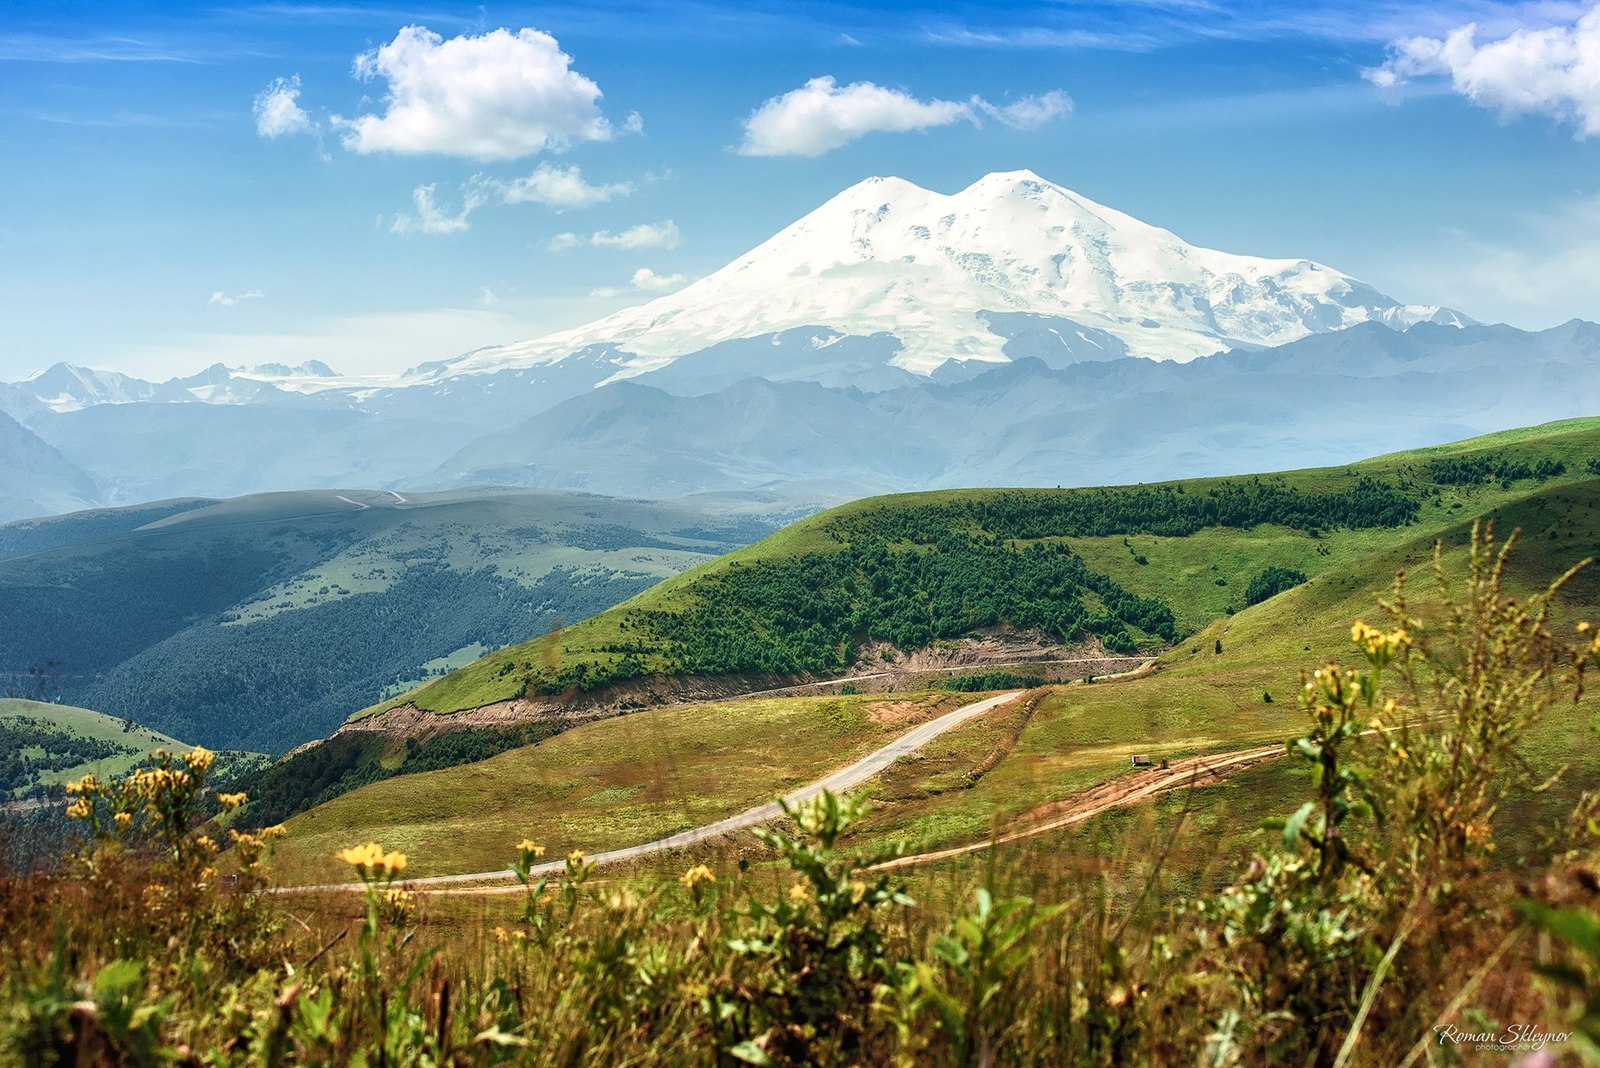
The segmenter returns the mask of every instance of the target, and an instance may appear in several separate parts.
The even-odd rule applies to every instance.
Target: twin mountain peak
[[[247,404],[265,387],[297,394],[434,386],[442,380],[542,367],[590,387],[674,368],[673,378],[693,379],[699,363],[723,380],[733,363],[754,376],[879,386],[965,367],[964,374],[1026,356],[1067,363],[1130,356],[1183,362],[1218,351],[1269,347],[1371,321],[1400,330],[1424,321],[1460,326],[1473,321],[1447,308],[1402,304],[1358,280],[1314,261],[1250,257],[1203,248],[1021,169],[987,175],[959,192],[944,195],[897,177],[871,177],[850,187],[729,264],[682,289],[578,327],[528,341],[480,349],[391,376],[338,377],[322,365],[213,368],[160,389],[111,373],[70,367],[71,375],[44,373],[56,387],[37,399],[57,411],[101,403],[174,399]]]

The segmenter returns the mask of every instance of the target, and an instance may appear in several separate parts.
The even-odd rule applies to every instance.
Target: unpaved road
[[[1158,657],[1107,655],[1105,656],[1068,659],[1052,659],[1030,658],[1012,661],[1000,661],[932,667],[902,671],[881,671],[742,693],[729,698],[734,700],[777,695],[810,688],[840,685],[900,676],[909,677],[926,674],[951,674],[965,672],[972,674],[980,674],[1031,665],[1047,665],[1124,662],[1137,662],[1138,668],[1118,673],[1100,676],[1101,680],[1128,677],[1154,665]]]
[[[879,865],[879,869],[906,867],[972,853],[1079,824],[1111,809],[1133,805],[1161,793],[1219,782],[1253,765],[1285,756],[1288,751],[1284,741],[1232,752],[1172,761],[1168,768],[1120,776],[1060,802],[1056,802],[1032,813],[1026,827],[971,844],[902,857]],[[1418,727],[1445,717],[1439,716],[1410,725]],[[1381,732],[1377,729],[1368,729],[1360,735],[1367,738]],[[1383,731],[1397,730],[1401,727],[1387,727]]]
[[[918,726],[853,763],[784,796],[783,800],[792,806],[815,796],[825,789],[838,793],[860,785],[900,758],[909,755],[933,739],[1020,696],[1023,691],[1014,691],[970,703]],[[683,847],[772,821],[783,815],[779,802],[772,801],[718,821],[646,843],[590,855],[589,861],[598,866],[613,864]],[[407,879],[403,884],[409,888],[423,888],[515,878],[515,872],[507,870]],[[318,886],[274,888],[279,892],[363,889],[361,882]],[[557,859],[534,866],[530,871],[535,876],[561,873],[565,862]]]
[[[1019,830],[961,846],[898,858],[878,865],[876,870],[913,866],[976,852],[1081,823],[1111,809],[1136,804],[1160,793],[1213,783],[1255,764],[1285,755],[1285,745],[1279,742],[1246,750],[1170,762],[1169,768],[1121,776],[1036,812],[1037,821]]]

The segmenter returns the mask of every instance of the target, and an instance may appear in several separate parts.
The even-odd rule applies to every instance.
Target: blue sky
[[[853,182],[890,173],[948,193],[990,171],[1024,167],[1201,244],[1249,254],[1317,258],[1408,302],[1450,304],[1476,317],[1539,328],[1600,310],[1600,16],[1590,3],[1145,3],[881,4],[622,3],[603,4],[357,5],[11,4],[0,30],[0,377],[15,378],[59,360],[164,377],[209,365],[322,359],[347,372],[383,372],[580,323],[712,271]]]

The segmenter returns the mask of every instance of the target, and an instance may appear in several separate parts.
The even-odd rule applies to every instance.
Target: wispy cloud
[[[208,304],[223,306],[233,306],[241,302],[263,299],[264,293],[259,290],[251,290],[231,295],[223,291],[213,291],[208,299]]]
[[[1018,129],[1031,129],[1070,112],[1071,101],[1059,91],[1021,99],[1005,105],[994,105],[976,96],[964,101],[935,99],[921,100],[903,91],[864,81],[841,86],[830,75],[811,79],[800,88],[766,100],[744,121],[744,138],[737,151],[746,156],[818,156],[872,133],[917,131],[966,121],[975,123],[986,116]]]
[[[463,202],[459,210],[453,214],[440,207],[435,199],[436,184],[427,184],[413,189],[414,214],[398,213],[390,224],[391,232],[404,235],[416,233],[438,235],[460,232],[470,228],[469,217],[483,202],[470,194]]]
[[[218,61],[218,55],[163,39],[130,35],[76,36],[24,33],[0,33],[0,61],[12,62],[79,63],[161,63],[206,64]]]
[[[637,289],[654,292],[659,292],[676,288],[682,285],[687,278],[681,274],[659,274],[647,267],[641,267],[634,272],[630,280],[631,285]]]
[[[474,183],[494,192],[502,204],[536,203],[555,208],[578,208],[591,206],[632,194],[633,186],[628,182],[592,184],[583,179],[580,169],[574,165],[562,166],[543,162],[528,175],[509,180],[479,177],[474,178]]]
[[[301,88],[298,74],[288,78],[278,77],[254,99],[253,110],[258,136],[270,139],[288,135],[313,133],[316,128],[310,116],[298,103]]]
[[[571,232],[559,233],[549,241],[549,249],[559,252],[586,246],[627,250],[654,248],[672,249],[677,247],[681,239],[681,234],[675,223],[670,219],[660,223],[639,224],[618,232],[602,230],[587,235]]]
[[[631,194],[632,183],[592,183],[584,179],[579,167],[542,163],[527,175],[510,179],[478,174],[461,186],[459,210],[452,212],[443,209],[437,197],[437,182],[413,189],[413,214],[397,214],[390,224],[391,231],[398,234],[450,234],[470,229],[470,216],[484,207],[540,204],[558,211],[588,207]]]
[[[598,298],[613,298],[623,295],[631,286],[631,290],[653,293],[660,293],[681,287],[687,279],[684,274],[661,274],[648,267],[640,267],[633,272],[629,281],[629,287],[613,286],[602,286],[590,290],[590,296]]]
[[[1466,309],[1477,318],[1508,321],[1529,328],[1548,327],[1576,316],[1600,321],[1600,292],[1592,283],[1600,274],[1600,196],[1575,197],[1542,211],[1512,214],[1495,226],[1492,238],[1455,231],[1424,248],[1412,246],[1386,257],[1395,277],[1395,292],[1403,288],[1410,298]]]
[[[934,11],[908,14],[905,19],[925,41],[955,46],[1140,52],[1207,40],[1265,41],[1299,39],[1381,43],[1416,35],[1438,35],[1468,22],[1476,22],[1483,31],[1498,36],[1524,24],[1575,19],[1589,5],[1578,0],[1446,0],[1426,4],[1405,0],[1302,0],[1293,4],[1274,0],[1247,0],[1225,4],[1201,0],[1120,0],[1116,3],[1084,0],[1075,4],[1027,3],[1011,5],[965,20]]]

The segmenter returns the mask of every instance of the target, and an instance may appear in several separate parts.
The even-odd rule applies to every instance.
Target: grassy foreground
[[[1600,801],[1581,797],[1548,823],[1549,843],[1512,866],[1495,863],[1498,824],[1508,798],[1548,776],[1517,754],[1542,723],[1562,717],[1600,653],[1600,635],[1552,617],[1552,598],[1507,589],[1496,544],[1480,538],[1449,588],[1396,599],[1345,632],[1340,662],[1280,683],[1298,721],[1286,758],[1305,772],[1269,794],[1283,806],[1250,859],[1198,880],[1160,822],[1103,826],[1096,841],[1009,853],[1010,870],[966,871],[960,893],[926,893],[930,880],[876,866],[900,853],[890,836],[870,833],[865,800],[824,795],[757,837],[754,856],[688,858],[674,879],[643,872],[603,878],[575,851],[553,881],[527,876],[546,848],[506,826],[502,855],[525,882],[508,898],[421,898],[403,886],[421,860],[376,843],[349,842],[339,858],[366,891],[321,897],[271,895],[267,853],[281,831],[227,835],[237,881],[219,877],[220,818],[243,798],[205,795],[209,754],[168,757],[124,782],[73,784],[84,845],[60,873],[0,879],[0,920],[9,944],[0,964],[0,1050],[10,1062],[36,1064],[731,1064],[1374,1065],[1501,1063],[1542,1048],[1557,1057],[1600,1058]],[[1158,815],[1178,825],[1207,813],[1171,799]]]

